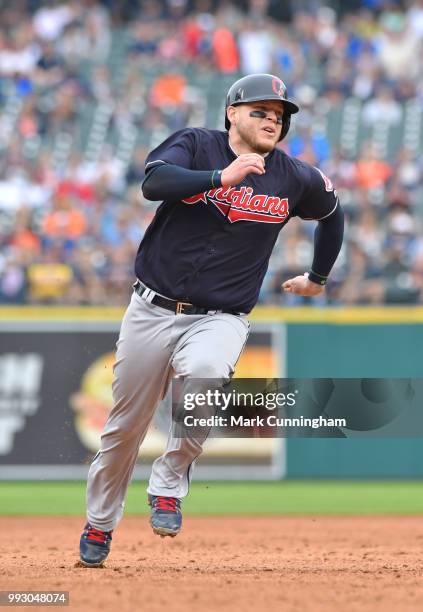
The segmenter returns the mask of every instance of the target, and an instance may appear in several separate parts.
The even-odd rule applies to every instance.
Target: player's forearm
[[[326,281],[342,247],[344,228],[344,215],[339,203],[333,214],[319,222],[315,231],[314,242],[314,256],[310,274],[308,279],[317,283],[323,285]]]
[[[145,198],[155,201],[164,200],[180,200],[214,188],[221,187],[221,176],[220,171],[203,171],[191,170],[175,165],[166,163],[156,166],[149,170],[142,184],[142,190]]]

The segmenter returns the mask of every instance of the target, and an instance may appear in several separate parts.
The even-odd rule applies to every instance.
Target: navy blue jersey
[[[280,231],[292,216],[298,216],[304,219],[323,219],[335,211],[337,204],[336,194],[329,179],[317,169],[304,162],[290,157],[276,148],[265,157],[265,175],[249,174],[239,185],[214,189],[180,200],[167,200],[162,202],[139,247],[135,267],[137,277],[154,290],[168,297],[212,309],[230,309],[248,313],[256,304],[271,253]],[[188,128],[176,132],[148,155],[146,162],[146,172],[159,164],[173,164],[192,170],[206,170],[223,169],[237,157],[229,145],[227,132],[197,128]]]

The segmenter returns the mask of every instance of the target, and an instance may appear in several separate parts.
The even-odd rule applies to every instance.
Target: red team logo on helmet
[[[289,212],[288,198],[280,198],[276,196],[260,195],[256,195],[251,187],[242,186],[238,189],[231,187],[216,188],[193,196],[182,201],[187,204],[194,204],[200,202],[207,204],[213,204],[232,223],[239,221],[252,221],[270,223],[282,223],[287,219]]]
[[[285,97],[285,88],[284,84],[281,80],[274,78],[272,81],[272,87],[274,92],[280,97],[284,99]]]

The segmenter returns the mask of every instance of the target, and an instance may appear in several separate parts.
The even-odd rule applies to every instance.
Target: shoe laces
[[[180,505],[180,499],[173,497],[161,496],[157,496],[153,503],[155,509],[160,510],[165,510],[177,513]]]
[[[101,531],[90,525],[87,525],[85,531],[85,539],[89,541],[93,541],[98,542],[104,544],[112,539],[112,531],[106,532]]]

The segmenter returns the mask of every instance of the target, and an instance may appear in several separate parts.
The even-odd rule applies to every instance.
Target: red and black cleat
[[[109,554],[112,537],[112,531],[106,532],[99,530],[87,523],[81,536],[80,543],[80,560],[83,565],[87,567],[101,567]]]
[[[151,512],[150,523],[154,532],[155,533],[163,537],[168,536],[173,537],[177,535],[181,529],[182,525],[181,500],[178,498],[173,497],[149,495],[148,498],[148,502],[151,507]]]

